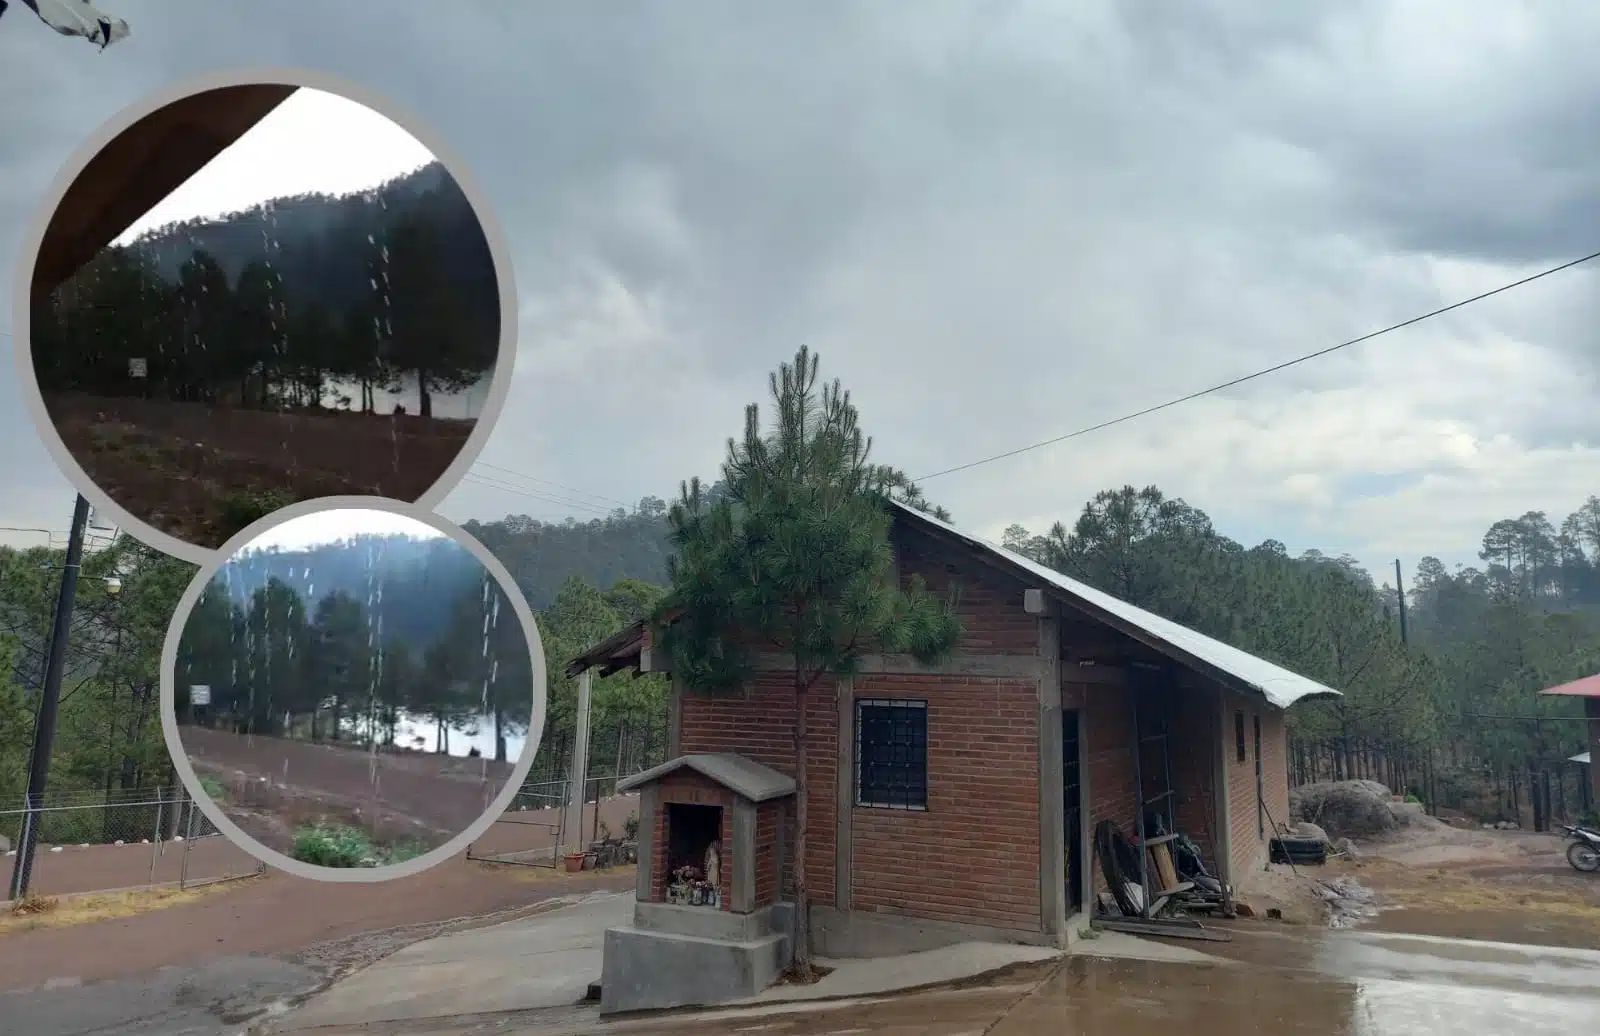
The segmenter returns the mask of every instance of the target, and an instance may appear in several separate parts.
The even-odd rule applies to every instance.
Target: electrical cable
[[[1600,258],[1600,250],[1448,305],[1352,339],[1305,354],[1260,370],[1133,412],[1078,429],[1069,433],[918,477],[917,483],[985,465],[1131,421],[1221,391],[1261,378],[1416,324]]]

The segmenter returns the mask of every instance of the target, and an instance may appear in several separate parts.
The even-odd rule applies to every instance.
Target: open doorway
[[[1079,710],[1063,710],[1063,764],[1065,821],[1064,826],[1066,870],[1066,901],[1068,916],[1083,909],[1083,853],[1081,793],[1079,718]]]

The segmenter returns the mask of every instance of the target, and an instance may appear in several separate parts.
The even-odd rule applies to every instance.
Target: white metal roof
[[[1137,629],[1149,645],[1182,661],[1192,659],[1221,671],[1262,694],[1274,706],[1285,709],[1297,702],[1311,697],[1340,696],[1341,692],[1127,603],[997,545],[963,531],[897,501],[896,506],[906,514],[941,529],[1036,576],[1047,589],[1071,602],[1078,602]]]
[[[1570,758],[1569,761],[1586,765],[1591,765],[1591,752],[1584,752]]]

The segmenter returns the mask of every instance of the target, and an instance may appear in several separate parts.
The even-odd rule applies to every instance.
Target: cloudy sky
[[[1586,2],[1116,2],[819,3],[762,7],[709,2],[599,5],[382,4],[324,1],[315,17],[286,17],[275,3],[103,0],[133,34],[102,54],[16,14],[0,22],[0,84],[29,101],[0,107],[0,264],[15,263],[23,227],[56,171],[93,127],[139,96],[200,72],[254,65],[314,67],[380,91],[428,122],[485,186],[513,245],[522,335],[511,398],[477,470],[443,508],[451,518],[586,516],[714,471],[747,402],[765,397],[767,372],[807,342],[852,391],[881,458],[918,476],[1061,434],[1381,327],[1600,247],[1600,7]],[[1598,269],[1583,268],[1249,386],[1070,442],[925,483],[962,526],[994,536],[1011,521],[1035,527],[1073,515],[1097,488],[1152,483],[1201,507],[1236,538],[1353,553],[1375,567],[1428,554],[1470,562],[1490,521],[1538,509],[1558,520],[1600,486]],[[14,386],[0,387],[2,525],[64,525],[70,492],[21,418]]]

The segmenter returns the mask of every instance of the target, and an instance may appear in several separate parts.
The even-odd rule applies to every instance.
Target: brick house
[[[891,535],[899,578],[921,575],[935,594],[956,586],[963,634],[952,660],[934,669],[897,656],[866,657],[855,677],[819,685],[809,693],[807,869],[812,949],[824,957],[892,955],[977,939],[1065,947],[1104,888],[1091,836],[1103,819],[1136,838],[1141,811],[1197,843],[1211,872],[1228,883],[1265,864],[1275,828],[1288,820],[1286,710],[1295,702],[1338,692],[1109,596],[912,509],[896,505]],[[758,658],[758,675],[740,693],[707,695],[679,685],[672,699],[669,762],[625,783],[641,792],[640,880],[635,927],[608,932],[602,1010],[677,1006],[731,998],[766,984],[770,963],[739,963],[742,979],[727,989],[707,986],[708,961],[666,976],[648,962],[667,957],[687,962],[679,937],[743,939],[761,961],[788,954],[787,844],[791,836],[793,699],[783,658]],[[768,896],[724,896],[713,913],[663,904],[664,845],[689,821],[678,791],[690,784],[706,802],[740,803],[742,822],[724,818],[716,833],[728,868]],[[637,623],[572,661],[568,671],[661,671],[648,628]],[[730,775],[738,768],[773,792],[759,804]]]

